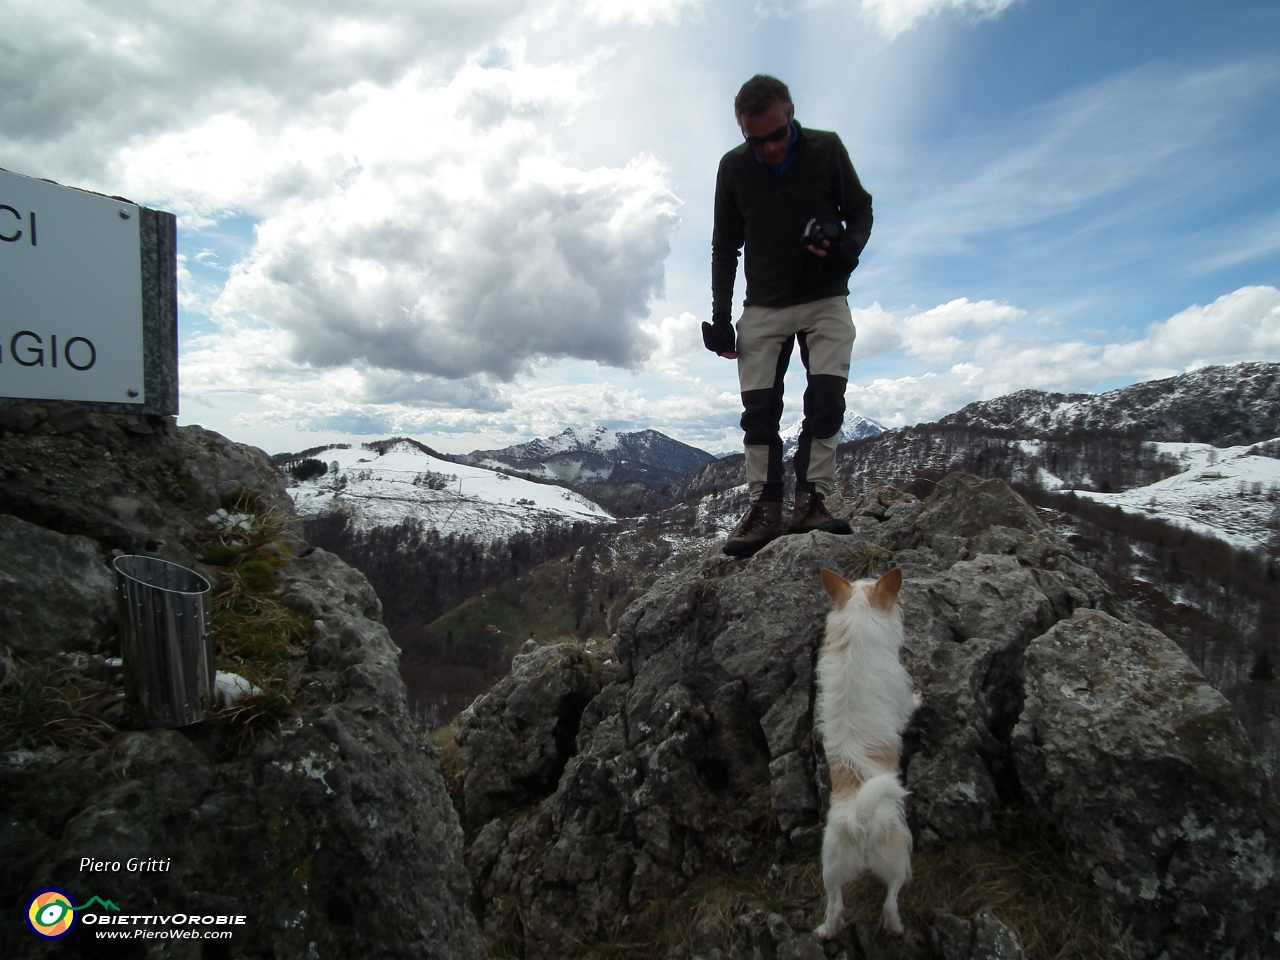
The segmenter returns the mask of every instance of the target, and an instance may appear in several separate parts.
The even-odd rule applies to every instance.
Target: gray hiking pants
[[[746,307],[738,323],[737,341],[739,382],[744,410],[741,422],[744,433],[747,479],[752,500],[783,500],[783,444],[778,432],[783,409],[783,382],[794,344],[799,341],[801,360],[808,374],[803,404],[804,418],[794,461],[798,493],[815,492],[828,497],[834,490],[835,453],[845,409],[844,396],[856,332],[846,298],[834,297],[789,307]]]

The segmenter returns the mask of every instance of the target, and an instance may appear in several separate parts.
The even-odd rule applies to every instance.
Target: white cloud
[[[946,10],[956,10],[982,17],[995,17],[1017,0],[860,0],[861,6],[873,19],[879,29],[891,40],[915,26],[918,21]]]
[[[989,300],[972,302],[965,298],[960,298],[907,318],[903,326],[903,344],[908,354],[927,363],[940,364],[952,361],[965,345],[957,334],[968,332],[986,332],[1022,319],[1027,314],[1023,310]]]
[[[294,430],[384,435],[410,433],[455,452],[500,445],[601,422],[623,429],[655,428],[708,449],[731,453],[740,443],[740,403],[730,365],[720,366],[714,383],[690,376],[687,361],[701,350],[696,318],[688,313],[643,326],[658,345],[645,369],[661,377],[617,373],[581,361],[544,363],[504,384],[484,375],[457,380],[380,370],[358,364],[322,369],[289,358],[286,334],[266,327],[229,324],[226,333],[201,339],[183,356],[184,422],[220,417],[207,425],[250,437]],[[1169,376],[1209,363],[1280,359],[1280,290],[1248,286],[1149,326],[1140,338],[1119,344],[1019,339],[1028,316],[1013,306],[958,300],[930,310],[895,316],[877,306],[860,311],[860,340],[893,335],[899,350],[906,342],[900,331],[941,331],[960,340],[963,360],[920,375],[864,381],[855,363],[847,396],[848,408],[894,426],[936,419],[973,401],[1030,388],[1061,392],[1087,392],[1118,383]],[[788,388],[791,410],[798,409],[802,374]]]
[[[1142,340],[1132,343],[1107,345],[1100,362],[1108,369],[1141,372],[1181,371],[1207,365],[1233,362],[1244,359],[1280,360],[1280,292],[1268,285],[1240,288],[1206,306],[1194,305],[1163,322],[1151,325]]]
[[[158,134],[225,112],[281,123],[313,107],[316,100],[363,82],[387,85],[415,64],[446,72],[454,69],[466,51],[496,33],[525,9],[527,0],[437,0],[414,3],[380,0],[354,4],[328,0],[191,0],[174,4],[140,3],[129,0],[0,0],[0,22],[5,23],[4,56],[0,60],[0,166],[103,187],[102,168],[123,144],[143,144]]]
[[[959,334],[971,332],[987,332],[1023,319],[1027,313],[1018,308],[988,300],[974,302],[962,297],[925,311],[902,316],[885,311],[878,302],[867,308],[856,308],[851,311],[857,332],[853,358],[855,362],[865,360],[903,348],[908,355],[930,364],[936,365],[953,361],[969,342],[961,339]]]
[[[554,134],[582,99],[585,67],[526,66],[514,50],[506,67],[467,65],[446,84],[435,84],[415,71],[390,88],[362,85],[346,93],[330,125],[314,119],[274,131],[254,127],[239,118],[214,117],[195,131],[160,139],[125,161],[142,181],[166,178],[176,194],[184,183],[201,185],[189,208],[247,205],[267,210],[251,254],[237,266],[212,312],[216,318],[244,315],[291,332],[290,356],[323,368],[359,361],[378,368],[457,378],[485,372],[507,380],[534,357],[572,356],[626,367],[644,358],[651,346],[637,326],[660,291],[678,204],[657,161],[641,156],[623,167],[576,168],[555,149]]]
[[[1110,383],[1139,381],[1175,375],[1208,364],[1226,364],[1249,360],[1280,361],[1280,291],[1270,286],[1243,287],[1205,306],[1195,305],[1162,322],[1151,324],[1139,340],[1099,344],[1076,341],[1046,343],[1018,341],[1000,332],[983,333],[961,345],[968,358],[945,369],[909,377],[879,379],[865,385],[858,382],[856,366],[847,399],[850,407],[893,426],[935,419],[972,402],[1028,388],[1059,392],[1088,392]]]
[[[696,316],[688,312],[684,312],[677,317],[669,316],[659,321],[650,320],[641,324],[641,330],[651,340],[653,347],[644,367],[672,382],[691,381],[689,370],[691,362],[701,344],[701,323]]]
[[[571,5],[566,3],[560,12],[572,9],[574,14],[585,14],[600,23],[606,25],[625,23],[646,27],[660,23],[675,24],[687,9],[701,5],[706,0],[586,0]]]

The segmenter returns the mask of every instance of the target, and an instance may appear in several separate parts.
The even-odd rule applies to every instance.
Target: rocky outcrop
[[[292,518],[293,512],[282,476],[263,453],[195,425],[176,429],[171,418],[100,414],[69,402],[0,408],[0,511],[57,532],[92,538],[107,550],[149,554],[192,567],[198,531],[206,516],[220,508],[250,501],[261,510]]]
[[[98,543],[90,538],[56,533],[10,515],[0,514],[0,639],[19,657],[71,651],[90,652],[114,631],[116,611],[115,579],[104,562],[104,554]]]
[[[1201,956],[1266,955],[1275,951],[1277,847],[1280,820],[1261,765],[1225,698],[1208,684],[1167,637],[1144,624],[1121,624],[1097,610],[1081,610],[1029,644],[1025,656],[1026,702],[1011,739],[1018,778],[1036,811],[1052,819],[1069,839],[1076,862],[1103,893],[1142,955]]]
[[[492,820],[537,801],[552,791],[573,752],[583,709],[597,694],[610,671],[575,644],[564,643],[537,648],[513,658],[510,673],[461,715],[456,736],[469,774],[465,786],[465,807],[470,827],[475,830]]]
[[[636,923],[647,907],[712,874],[764,874],[815,855],[830,782],[813,726],[814,662],[828,606],[817,577],[823,566],[856,578],[900,564],[907,576],[900,596],[908,631],[903,660],[926,699],[907,734],[904,763],[911,823],[919,849],[989,834],[1010,811],[1040,818],[1068,841],[1077,870],[1104,895],[1120,926],[1112,933],[1136,958],[1266,957],[1280,923],[1274,808],[1264,773],[1225,702],[1211,692],[1176,647],[1130,617],[1099,578],[1004,484],[956,474],[922,500],[901,491],[879,491],[850,510],[852,536],[813,534],[780,538],[748,561],[729,561],[716,553],[661,580],[623,615],[615,641],[619,670],[581,711],[576,742],[557,782],[522,795],[523,808],[469,815],[471,870],[487,933],[528,957],[554,957]],[[994,919],[938,918],[885,953],[862,928],[852,926],[841,949],[864,956],[1014,956],[1017,938]],[[696,931],[686,949],[747,957],[808,950],[813,941],[784,934],[807,921],[739,915],[731,932]],[[530,747],[509,735],[504,712],[481,698],[467,723],[468,796],[484,794],[485,771],[524,762]],[[531,676],[502,688],[505,702],[519,697],[519,684],[547,685]],[[539,664],[563,663],[567,652],[559,648]]]
[[[434,749],[410,724],[395,646],[380,621],[381,605],[365,578],[333,555],[291,539],[287,497],[265,454],[197,428],[86,413],[64,423],[49,414],[15,435],[12,409],[0,448],[0,507],[26,517],[0,516],[0,534],[10,545],[0,559],[0,590],[20,575],[34,606],[18,611],[24,629],[4,635],[34,665],[115,685],[107,658],[118,653],[112,619],[102,615],[114,581],[105,564],[108,549],[146,549],[194,564],[207,514],[231,502],[276,514],[285,540],[267,547],[275,552],[274,599],[309,626],[277,671],[293,679],[293,703],[280,703],[256,735],[229,716],[178,730],[119,729],[101,733],[101,748],[9,746],[0,760],[0,890],[8,903],[21,904],[45,886],[65,890],[80,903],[99,896],[131,915],[202,914],[248,918],[213,955],[193,941],[117,941],[114,956],[408,957],[479,958],[486,954],[467,901],[469,884],[462,857],[462,834]],[[81,922],[66,940],[44,944],[25,929],[21,910],[0,917],[0,941],[11,945],[9,956],[104,956],[90,926]],[[129,860],[165,862],[163,870],[131,871]],[[20,678],[10,671],[0,697],[12,695]],[[83,870],[84,857],[121,867]],[[36,455],[50,483],[36,482]]]

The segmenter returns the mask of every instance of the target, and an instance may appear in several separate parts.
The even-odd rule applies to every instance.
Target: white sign
[[[139,209],[136,205],[0,170],[0,397],[142,404],[145,400]]]

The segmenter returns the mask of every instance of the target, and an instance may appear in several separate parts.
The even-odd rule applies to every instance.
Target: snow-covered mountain
[[[673,439],[655,430],[619,433],[604,427],[590,429],[567,428],[555,437],[534,440],[498,450],[478,450],[459,458],[461,462],[574,485],[592,484],[660,486],[715,458],[711,454]]]
[[[1152,517],[1226,541],[1236,547],[1249,550],[1280,546],[1280,458],[1280,440],[1271,444],[1217,448],[1207,444],[1155,443],[1160,453],[1174,458],[1187,469],[1173,476],[1119,493],[1082,491],[1078,494],[1120,508],[1126,512]],[[1052,490],[1052,477],[1046,485]]]
[[[883,424],[849,410],[845,415],[840,432],[840,443],[847,443],[879,435],[887,430]],[[784,456],[790,456],[795,452],[803,420],[802,418],[780,433],[784,446]]]
[[[1008,430],[1025,439],[1085,431],[1115,431],[1154,441],[1204,443],[1227,446],[1256,443],[1280,435],[1280,363],[1249,362],[1226,366],[1211,366],[1170,378],[1140,383],[1099,394],[1064,394],[1027,390],[971,404],[939,420],[942,425]]]
[[[607,522],[613,519],[604,508],[561,486],[530,481],[483,467],[447,461],[431,454],[422,445],[403,440],[389,444],[379,443],[356,449],[328,449],[315,454],[328,468],[324,475],[292,484],[289,490],[302,518],[343,510],[363,526],[389,526],[411,518],[443,533],[466,533],[481,539],[505,538],[518,531],[578,521]]]

